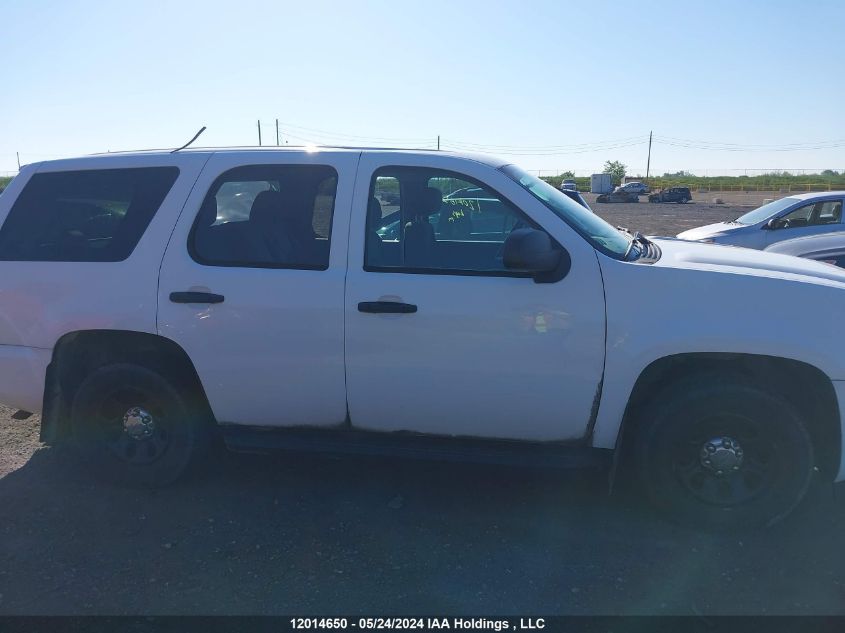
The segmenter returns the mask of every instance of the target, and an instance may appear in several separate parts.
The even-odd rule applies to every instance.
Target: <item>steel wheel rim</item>
[[[131,386],[121,386],[110,391],[100,400],[92,417],[92,425],[100,435],[109,453],[122,462],[133,465],[145,465],[156,461],[164,455],[170,446],[173,436],[169,418],[166,414],[166,408],[159,398],[146,390]],[[143,417],[142,413],[152,417],[152,425],[148,432],[139,432],[137,424],[128,422],[134,417]]]
[[[708,505],[727,508],[739,506],[765,494],[775,485],[778,475],[778,456],[781,452],[778,443],[764,431],[756,421],[740,415],[722,415],[703,420],[689,428],[678,440],[671,451],[670,465],[677,482],[695,499]],[[725,439],[729,440],[733,448],[733,461],[724,461],[732,468],[720,470],[714,463],[706,464],[703,453]]]

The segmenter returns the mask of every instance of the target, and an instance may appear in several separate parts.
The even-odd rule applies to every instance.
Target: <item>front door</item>
[[[326,426],[343,424],[346,418],[343,352],[344,320],[343,305],[348,219],[358,153],[257,152],[214,153],[203,171],[181,215],[166,252],[160,277],[158,333],[179,343],[192,359],[218,422],[290,427],[294,425]]]
[[[351,223],[346,298],[347,395],[351,422],[355,428],[383,431],[407,431],[431,434],[536,440],[571,440],[584,435],[603,369],[605,322],[603,287],[595,251],[560,219],[497,169],[459,158],[415,156],[397,162],[397,155],[364,153],[359,169]],[[503,243],[511,230],[523,227],[541,228],[568,251],[573,264],[567,276],[556,283],[536,283],[530,276],[505,269],[502,262]]]
[[[800,206],[780,217],[778,228],[766,231],[766,245],[790,239],[820,234],[842,229],[842,199],[830,199],[811,202]]]

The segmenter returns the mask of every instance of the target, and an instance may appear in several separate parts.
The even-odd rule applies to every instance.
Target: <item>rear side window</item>
[[[0,231],[0,261],[22,261],[113,262],[125,260],[132,252],[178,176],[179,170],[175,167],[156,167],[100,170],[68,171],[33,175],[12,207]]]
[[[189,250],[195,261],[205,265],[268,268],[286,268],[324,270],[328,268],[332,218],[338,175],[332,167],[316,165],[254,165],[235,168],[221,175],[212,186],[197,216],[189,242]]]

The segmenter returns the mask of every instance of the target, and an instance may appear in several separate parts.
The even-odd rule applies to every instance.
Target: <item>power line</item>
[[[514,156],[561,156],[622,149],[650,143],[673,147],[711,151],[734,152],[785,152],[833,149],[845,147],[845,139],[779,144],[746,144],[727,142],[694,140],[658,134],[654,135],[641,135],[607,140],[565,144],[554,144],[529,146],[502,144],[480,143],[438,136],[440,148],[460,151],[483,152]],[[347,144],[382,145],[424,147],[438,146],[434,138],[384,137],[356,135],[284,123],[279,123],[292,132],[291,137],[311,143],[322,144],[340,143]]]
[[[340,138],[371,142],[371,141],[403,144],[407,143],[422,142],[431,142],[430,138],[423,137],[409,138],[385,137],[376,137],[356,135],[338,132],[334,132],[290,124],[280,121],[279,125],[284,128],[290,130],[298,131],[300,135],[307,134],[311,137],[317,137]]]
[[[498,149],[468,146],[455,141],[451,141],[446,139],[442,140],[442,147],[466,151],[487,151],[496,154],[518,156],[557,156],[590,153],[612,150],[636,146],[646,144],[648,141],[647,137],[634,141],[612,144],[589,146],[580,148],[556,149],[530,148]]]
[[[667,136],[657,135],[655,141],[664,145],[709,151],[754,152],[764,152],[768,151],[775,152],[801,151],[827,149],[845,147],[845,139],[784,144],[744,144],[706,141],[698,141]]]
[[[343,145],[346,143],[329,143],[316,139],[313,137],[300,135],[292,132],[290,130],[284,129],[282,132],[284,136],[300,141],[307,144],[313,144],[318,145],[322,144],[333,145]],[[436,146],[436,141],[432,139],[427,139],[423,142],[417,143],[410,146],[419,149],[434,149]],[[364,142],[358,141],[355,145],[365,145],[377,146],[386,144],[372,139],[364,139]],[[406,143],[394,143],[387,143],[393,146],[409,145]]]
[[[466,147],[473,147],[481,149],[496,150],[531,151],[548,151],[563,150],[565,151],[595,147],[622,144],[639,144],[647,141],[647,136],[635,136],[625,138],[594,142],[558,145],[530,146],[499,145],[474,143],[472,142],[455,140],[449,141],[454,145],[458,145]]]

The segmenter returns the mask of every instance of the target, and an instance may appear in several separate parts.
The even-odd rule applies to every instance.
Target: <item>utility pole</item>
[[[650,161],[652,142],[652,137],[653,131],[650,131],[649,139],[648,154],[647,162],[646,181],[648,181],[650,168]]]
[[[438,135],[437,138],[437,149],[439,152],[440,148],[440,135]]]
[[[257,121],[258,135],[258,141],[260,147],[262,144],[261,130],[261,126],[260,119]]]
[[[18,171],[20,171],[21,166],[20,163],[19,152],[16,152],[17,162],[18,167]]]
[[[275,120],[276,128],[276,143],[278,147],[280,145],[279,132],[279,123],[278,119]]]

